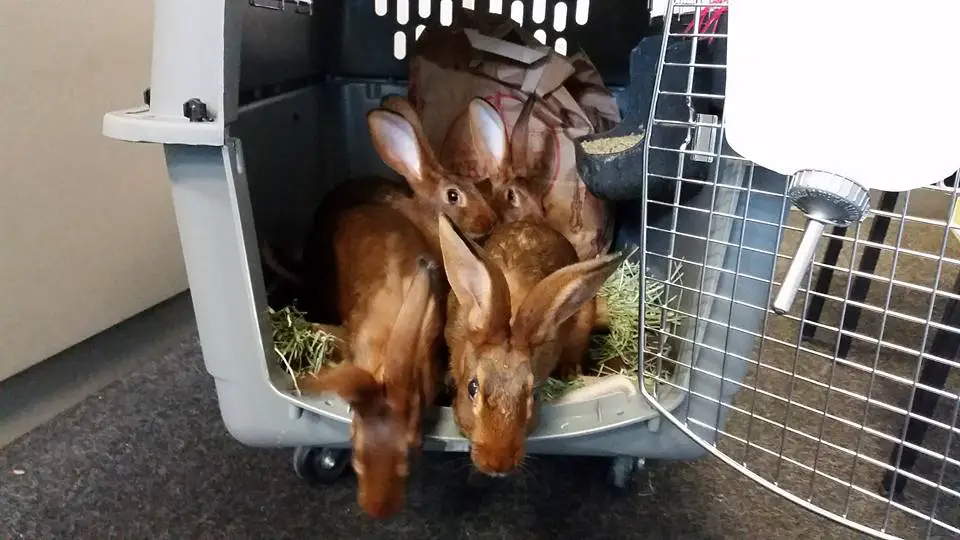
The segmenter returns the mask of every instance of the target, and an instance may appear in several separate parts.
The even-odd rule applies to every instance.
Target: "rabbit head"
[[[471,238],[478,239],[487,235],[497,221],[497,215],[472,179],[458,175],[444,168],[437,159],[428,142],[418,116],[412,106],[405,98],[393,95],[384,99],[379,109],[375,109],[368,113],[367,120],[374,147],[383,161],[406,180],[418,200],[428,205],[435,211],[449,217]]]
[[[384,385],[376,380],[372,373],[356,365],[347,363],[322,372],[314,377],[314,381],[305,381],[300,385],[314,390],[335,392],[350,405],[353,417],[350,429],[353,450],[352,461],[358,481],[358,504],[368,514],[377,518],[385,518],[395,513],[403,506],[405,481],[408,474],[408,447],[405,435],[405,420],[400,407],[391,404]]]
[[[559,141],[554,130],[561,122],[547,122],[549,135],[544,142],[543,150],[538,157],[531,150],[532,141],[530,126],[534,108],[539,101],[535,94],[531,94],[524,103],[508,141],[505,125],[499,113],[489,102],[480,98],[472,99],[468,107],[466,124],[475,146],[480,147],[478,154],[487,156],[486,170],[497,171],[489,177],[491,189],[490,200],[501,221],[512,222],[527,218],[544,218],[542,201],[549,184],[550,176],[556,168]]]
[[[471,459],[478,470],[489,475],[500,476],[514,471],[524,460],[526,435],[535,427],[534,388],[545,380],[556,363],[558,344],[564,341],[558,329],[586,303],[592,300],[602,284],[623,260],[623,255],[615,254],[578,263],[570,246],[572,264],[562,267],[536,282],[526,294],[514,292],[515,285],[508,285],[507,276],[486,250],[462,235],[450,221],[440,217],[440,238],[444,268],[453,293],[448,296],[448,313],[446,337],[451,350],[451,364],[456,387],[454,410],[458,425],[471,442]],[[544,255],[531,244],[532,257]]]
[[[409,449],[420,446],[420,417],[424,404],[417,378],[420,373],[415,351],[419,349],[422,331],[431,303],[437,300],[432,294],[432,273],[436,267],[435,263],[423,263],[418,259],[419,267],[410,284],[384,347],[375,354],[380,357],[372,359],[354,358],[349,362],[300,378],[301,390],[334,392],[350,405],[352,414],[350,433],[353,451],[352,464],[358,479],[358,505],[374,518],[386,518],[400,510],[404,504],[406,479],[409,473]]]

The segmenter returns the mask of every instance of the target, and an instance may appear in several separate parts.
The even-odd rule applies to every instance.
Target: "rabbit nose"
[[[487,236],[496,224],[496,215],[480,215],[474,221],[473,233],[476,239],[481,239]]]
[[[475,465],[480,472],[489,476],[498,477],[506,476],[515,470],[519,463],[519,452],[506,448],[496,448],[491,451],[475,445],[472,452],[472,458]]]

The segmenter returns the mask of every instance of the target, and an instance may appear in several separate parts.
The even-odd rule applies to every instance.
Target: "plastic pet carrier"
[[[598,161],[583,179],[596,195],[616,203],[615,249],[638,244],[644,284],[661,284],[680,322],[655,334],[658,364],[672,364],[646,384],[583,401],[543,405],[539,426],[527,441],[528,453],[611,457],[611,482],[622,487],[646,460],[689,460],[713,453],[764,485],[824,515],[873,534],[889,534],[890,515],[925,518],[924,524],[960,535],[956,521],[937,513],[949,497],[955,507],[958,492],[918,473],[902,472],[938,496],[931,510],[875,492],[883,471],[898,471],[899,463],[866,457],[869,444],[830,442],[823,418],[847,417],[828,403],[830,390],[864,406],[876,403],[867,390],[845,389],[823,382],[824,402],[806,403],[790,394],[791,387],[823,379],[795,366],[805,354],[817,355],[818,369],[842,360],[775,328],[780,318],[769,309],[790,233],[794,231],[786,177],[752,164],[729,149],[723,130],[726,15],[716,11],[725,2],[656,2],[645,10],[631,2],[576,0],[461,0],[464,8],[508,15],[561,53],[573,42],[587,52],[618,101],[625,125],[643,131],[643,152],[616,164]],[[296,251],[318,203],[330,188],[349,176],[390,173],[372,148],[364,115],[387,94],[405,94],[406,55],[425,24],[449,25],[453,0],[348,0],[320,3],[286,0],[164,0],[156,2],[151,84],[142,106],[105,115],[103,129],[109,138],[163,144],[205,364],[215,384],[224,425],[238,441],[254,447],[294,447],[297,473],[333,479],[348,464],[350,410],[340,398],[297,396],[274,353],[260,248],[264,242]],[[456,452],[469,450],[448,407],[435,407],[436,423],[425,435],[424,450]],[[795,465],[811,483],[846,487],[845,500],[807,498],[804,484],[789,484],[781,475]],[[851,497],[881,501],[886,521],[864,525],[868,515],[850,516]],[[886,417],[887,426],[868,428],[864,419],[847,420],[846,427],[862,433],[897,432],[883,441],[901,444],[900,424]],[[838,448],[847,451],[849,473],[824,472],[817,459]],[[908,449],[931,455],[956,468],[948,450],[926,451],[917,442]],[[903,380],[906,400],[918,388],[916,376]],[[819,412],[814,421],[797,425],[798,417]],[[941,387],[939,394],[954,403],[958,397]],[[890,207],[882,216],[906,221]],[[863,481],[867,469],[881,472]],[[619,173],[595,172],[618,166]],[[907,412],[900,404],[886,411]],[[683,280],[671,279],[679,267]]]

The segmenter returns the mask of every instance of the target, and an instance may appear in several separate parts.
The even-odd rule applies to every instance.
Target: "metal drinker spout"
[[[845,227],[861,221],[866,217],[870,206],[869,191],[856,182],[841,176],[817,170],[802,170],[791,176],[787,191],[787,196],[795,207],[803,211],[807,218],[803,236],[773,303],[773,310],[781,316],[790,310],[803,279],[810,267],[819,241],[827,225]]]

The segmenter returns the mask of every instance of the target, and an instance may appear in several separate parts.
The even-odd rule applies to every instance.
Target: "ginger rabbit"
[[[515,471],[525,456],[525,437],[536,427],[534,389],[556,371],[562,379],[576,375],[585,354],[595,315],[595,293],[626,257],[622,254],[612,254],[580,262],[572,245],[562,235],[541,221],[522,220],[497,226],[481,247],[469,239],[448,219],[440,215],[440,236],[444,268],[452,293],[448,295],[445,335],[451,355],[451,371],[457,388],[453,406],[457,424],[471,441],[471,458],[478,471],[497,477]]]
[[[331,391],[340,395],[352,408],[353,420],[350,431],[353,448],[353,466],[358,478],[358,504],[371,516],[385,519],[403,506],[406,479],[409,473],[409,450],[420,447],[422,414],[432,404],[438,393],[442,366],[436,355],[441,340],[444,316],[441,304],[446,286],[438,277],[439,263],[430,254],[429,247],[418,228],[399,212],[382,203],[362,205],[337,213],[333,234],[337,280],[337,310],[341,316],[351,361],[301,378],[298,383],[304,392]]]
[[[304,275],[310,277],[302,280],[308,305],[306,309],[313,319],[338,324],[337,314],[329,308],[336,303],[336,288],[326,288],[324,283],[337,279],[331,263],[333,250],[330,231],[337,213],[356,206],[373,202],[385,204],[410,220],[421,232],[435,261],[441,261],[437,221],[437,215],[447,215],[463,229],[470,238],[479,239],[485,237],[497,222],[496,214],[471,180],[454,175],[441,166],[427,143],[411,106],[400,96],[389,96],[383,100],[385,105],[401,112],[382,107],[368,112],[367,122],[373,145],[383,161],[407,181],[403,183],[379,177],[347,180],[331,190],[318,207],[304,247]]]

